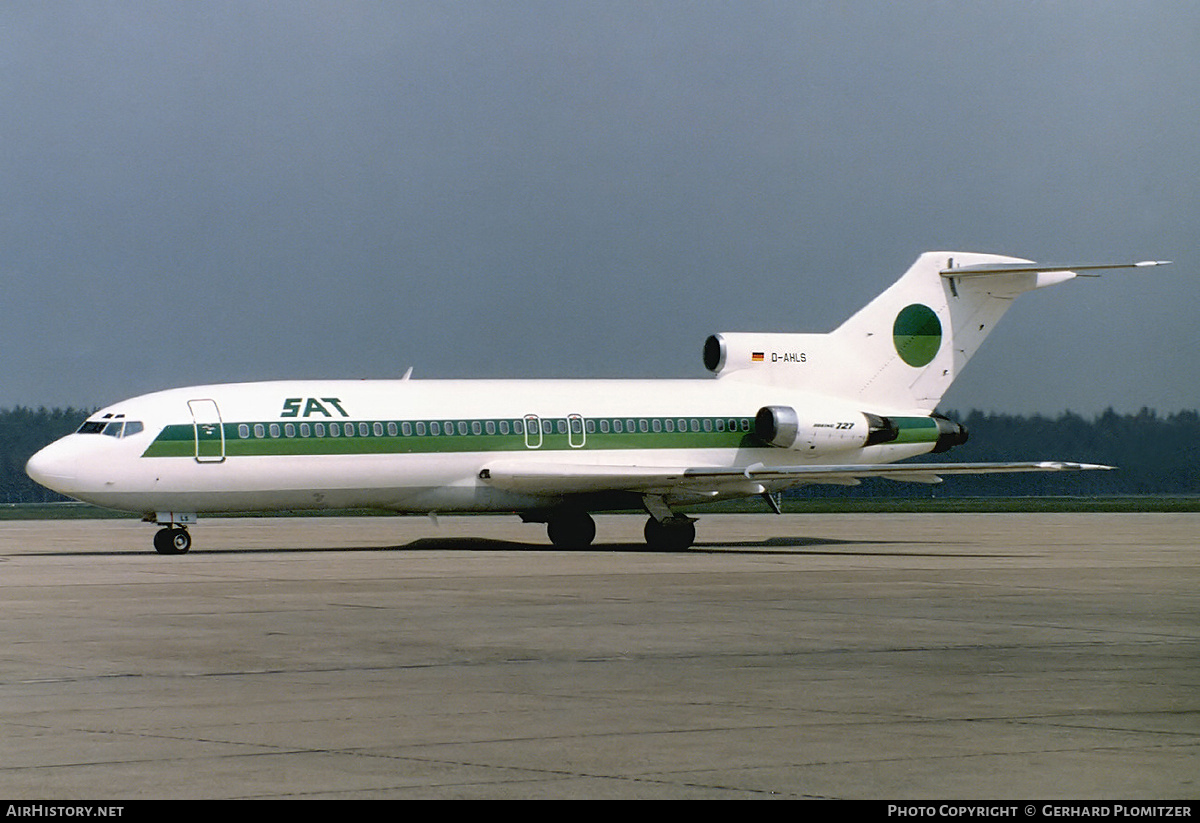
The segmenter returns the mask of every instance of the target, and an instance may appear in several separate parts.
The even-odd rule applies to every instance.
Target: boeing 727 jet
[[[1017,295],[1064,282],[1087,270],[1161,265],[1158,261],[1098,266],[1048,266],[1009,256],[929,251],[878,297],[830,333],[725,333],[709,336],[703,347],[704,364],[714,377],[688,380],[412,380],[265,382],[199,386],[152,393],[114,404],[91,415],[77,431],[45,447],[27,462],[28,475],[53,491],[103,507],[142,514],[160,526],[153,543],[160,554],[184,554],[192,544],[189,527],[204,513],[368,507],[415,513],[516,512],[526,521],[546,523],[551,543],[562,548],[586,548],[595,537],[594,512],[642,509],[649,515],[644,534],[651,549],[683,550],[695,540],[695,520],[679,508],[725,499],[761,496],[774,507],[774,494],[807,484],[856,484],[866,477],[932,483],[945,475],[1102,469],[1108,467],[1067,462],[911,464],[896,461],[952,448],[966,440],[965,429],[935,412],[938,402]]]

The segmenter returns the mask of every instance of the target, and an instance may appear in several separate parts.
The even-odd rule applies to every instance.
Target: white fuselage
[[[203,386],[152,393],[112,405],[90,416],[80,431],[56,441],[29,459],[28,470],[35,481],[73,498],[115,509],[136,512],[212,512],[373,507],[412,512],[525,511],[552,508],[564,500],[561,489],[513,491],[488,482],[484,469],[492,463],[594,467],[735,467],[796,465],[808,462],[885,463],[928,452],[934,444],[925,426],[916,437],[862,447],[863,412],[894,413],[788,389],[729,379],[696,380],[494,380],[287,381]],[[805,431],[791,449],[768,446],[755,436],[755,412],[771,403],[791,406],[800,413]],[[590,510],[624,507],[618,495],[587,500]],[[666,502],[696,502],[696,496],[682,489]],[[740,496],[732,491],[703,497]]]

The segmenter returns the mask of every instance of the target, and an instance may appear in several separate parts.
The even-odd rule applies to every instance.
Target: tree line
[[[1200,495],[1200,414],[1194,409],[1163,415],[1144,407],[1136,413],[1119,414],[1111,408],[1090,419],[1068,410],[1055,416],[990,413],[973,410],[964,415],[950,411],[945,416],[964,425],[970,434],[967,443],[940,454],[930,454],[916,459],[922,462],[1022,462],[1049,460],[1115,466],[1113,471],[1011,474],[948,477],[931,492],[938,496],[1155,495]],[[932,488],[882,481],[872,493],[929,496]]]
[[[35,484],[24,472],[25,463],[32,454],[54,440],[76,430],[92,410],[72,408],[33,408],[19,406],[9,409],[0,409],[0,503],[29,503],[52,502],[64,500],[63,496]]]
[[[806,487],[801,494],[818,496],[867,495],[929,496],[932,488],[938,496],[967,496],[1200,494],[1200,414],[1195,409],[1164,415],[1145,408],[1134,414],[1120,414],[1110,409],[1090,419],[1069,411],[1053,416],[1029,416],[972,411],[962,416],[950,411],[947,416],[965,425],[970,433],[969,442],[946,453],[918,458],[932,462],[991,462],[1058,460],[1116,466],[1118,470],[1080,473],[1002,475],[952,477],[940,486],[932,487],[888,481],[869,481],[851,490],[834,487]],[[27,503],[61,501],[62,496],[36,485],[24,472],[25,463],[37,449],[78,428],[92,410],[73,408],[32,408],[20,406],[0,411],[0,503]]]

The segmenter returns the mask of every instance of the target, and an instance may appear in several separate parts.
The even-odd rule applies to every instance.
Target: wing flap
[[[802,485],[808,483],[824,483],[845,484],[852,481],[875,477],[903,482],[940,483],[943,476],[952,475],[1100,470],[1112,470],[1112,466],[1056,461],[1034,462],[893,464],[792,466],[788,467],[753,467],[743,470],[690,469],[684,474],[690,481],[706,478],[716,481],[730,476],[766,483],[789,485]]]
[[[489,464],[480,471],[479,478],[498,488],[510,491],[547,494],[566,494],[611,491],[634,491],[643,492],[673,490],[685,481],[686,468],[650,467],[626,465],[578,464],[513,461],[498,461]]]
[[[944,475],[1110,470],[1112,466],[1056,461],[989,463],[860,464],[768,467],[758,464],[742,467],[670,467],[506,461],[498,461],[484,466],[479,475],[480,479],[498,488],[514,491],[545,494],[566,494],[611,491],[668,494],[673,492],[712,493],[725,495],[760,494],[766,487],[775,490],[807,484],[855,485],[862,479],[877,477],[903,482],[939,483]]]

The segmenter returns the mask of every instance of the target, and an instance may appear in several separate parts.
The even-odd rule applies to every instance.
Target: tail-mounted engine
[[[816,358],[816,352],[822,348],[826,335],[812,334],[764,333],[722,333],[710,335],[704,342],[703,359],[705,368],[717,375],[746,371],[766,376],[777,373],[793,376],[807,364],[811,364]]]
[[[759,410],[755,419],[755,433],[759,439],[771,446],[810,453],[839,451],[888,442],[897,438],[899,431],[889,419],[862,412],[825,414],[802,419],[794,408],[786,406],[766,406]]]
[[[965,428],[940,415],[925,417],[885,417],[865,412],[830,412],[825,410],[803,418],[794,408],[787,406],[766,406],[759,410],[755,419],[755,436],[764,443],[774,447],[812,454],[831,452],[891,443],[903,444],[933,443],[932,452],[942,452],[966,442],[968,434]]]

